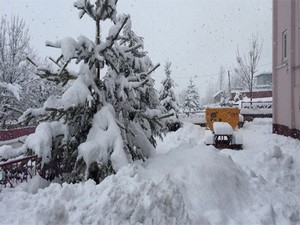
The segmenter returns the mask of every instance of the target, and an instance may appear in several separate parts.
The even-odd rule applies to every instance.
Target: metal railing
[[[24,136],[28,135],[35,132],[36,127],[24,127],[22,128],[13,129],[5,130],[0,130],[0,141],[5,141],[18,138]]]
[[[18,159],[12,160],[5,162],[0,163],[0,188],[3,187],[7,187],[9,184],[9,187],[13,188],[16,184],[26,181],[30,178],[31,178],[38,173],[42,174],[43,172],[41,169],[41,158],[40,158],[36,155],[32,156],[29,156]]]
[[[261,109],[271,109],[272,107],[272,101],[259,101],[257,102],[241,102],[241,109],[254,109],[252,110]]]

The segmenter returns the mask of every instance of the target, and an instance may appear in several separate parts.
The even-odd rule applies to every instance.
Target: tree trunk
[[[96,41],[95,39],[96,45],[98,45],[100,44],[100,19],[98,20],[96,20]],[[100,80],[100,64],[98,61],[98,64],[96,66],[96,73],[99,80]]]

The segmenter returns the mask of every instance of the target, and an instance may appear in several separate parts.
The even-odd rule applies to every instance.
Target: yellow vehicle
[[[207,130],[206,135],[206,139],[205,143],[208,145],[213,145],[218,148],[242,149],[243,141],[241,135],[236,134],[234,131],[236,129],[241,125],[240,118],[240,112],[239,108],[223,107],[217,107],[215,108],[206,108],[205,112],[206,114],[206,126]]]

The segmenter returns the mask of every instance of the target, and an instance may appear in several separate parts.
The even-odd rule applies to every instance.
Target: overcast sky
[[[172,77],[177,85],[176,90],[180,91],[188,85],[189,80],[192,76],[203,98],[208,82],[217,80],[219,69],[222,64],[226,70],[231,70],[235,64],[236,50],[238,46],[241,53],[247,52],[252,34],[257,35],[263,43],[263,49],[259,68],[260,72],[271,71],[272,53],[272,0],[118,0],[118,13],[127,13],[131,15],[134,31],[140,36],[144,37],[145,48],[154,64],[161,63],[161,67],[153,75],[158,89],[160,85],[160,81],[164,76],[163,66],[168,58],[172,63]],[[25,19],[30,31],[32,46],[38,51],[40,56],[44,57],[48,55],[59,56],[59,51],[45,47],[45,40],[55,41],[66,36],[76,37],[82,34],[94,40],[94,25],[86,18],[79,21],[77,9],[73,7],[73,0],[0,0],[0,14],[9,16],[16,14]]]

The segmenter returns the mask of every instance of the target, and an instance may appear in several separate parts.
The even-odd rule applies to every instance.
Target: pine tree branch
[[[63,58],[63,55],[62,55],[56,60],[55,60],[51,57],[48,58],[59,67],[61,68],[61,64],[60,66],[58,62]]]
[[[120,27],[119,27],[117,32],[112,36],[109,36],[107,39],[106,44],[107,48],[111,48],[117,38],[118,38],[119,34],[125,25],[127,21],[129,18],[130,17],[126,16]]]
[[[64,71],[70,62],[72,60],[68,60],[64,65],[61,70],[59,74],[57,75],[60,76],[61,76],[63,71]],[[67,70],[65,71],[68,73],[68,77],[73,77],[71,76],[70,76]]]
[[[47,47],[60,48],[62,47],[58,44],[52,43],[54,42],[46,41],[45,44]]]
[[[37,64],[33,62],[33,60],[28,57],[26,57],[27,60],[37,68],[38,67]]]
[[[147,75],[151,74],[151,73],[157,69],[160,65],[160,63],[158,63],[158,64],[154,66],[151,70],[147,72]]]
[[[22,116],[23,112],[23,111],[19,109],[12,107],[8,105],[4,105],[3,108],[6,109],[14,111],[21,114]]]
[[[174,116],[174,113],[169,113],[171,114],[166,114],[159,117],[158,118],[159,120],[173,116]]]
[[[139,43],[141,44],[138,44],[125,50],[125,53],[127,53],[137,49],[143,46],[143,44]]]

